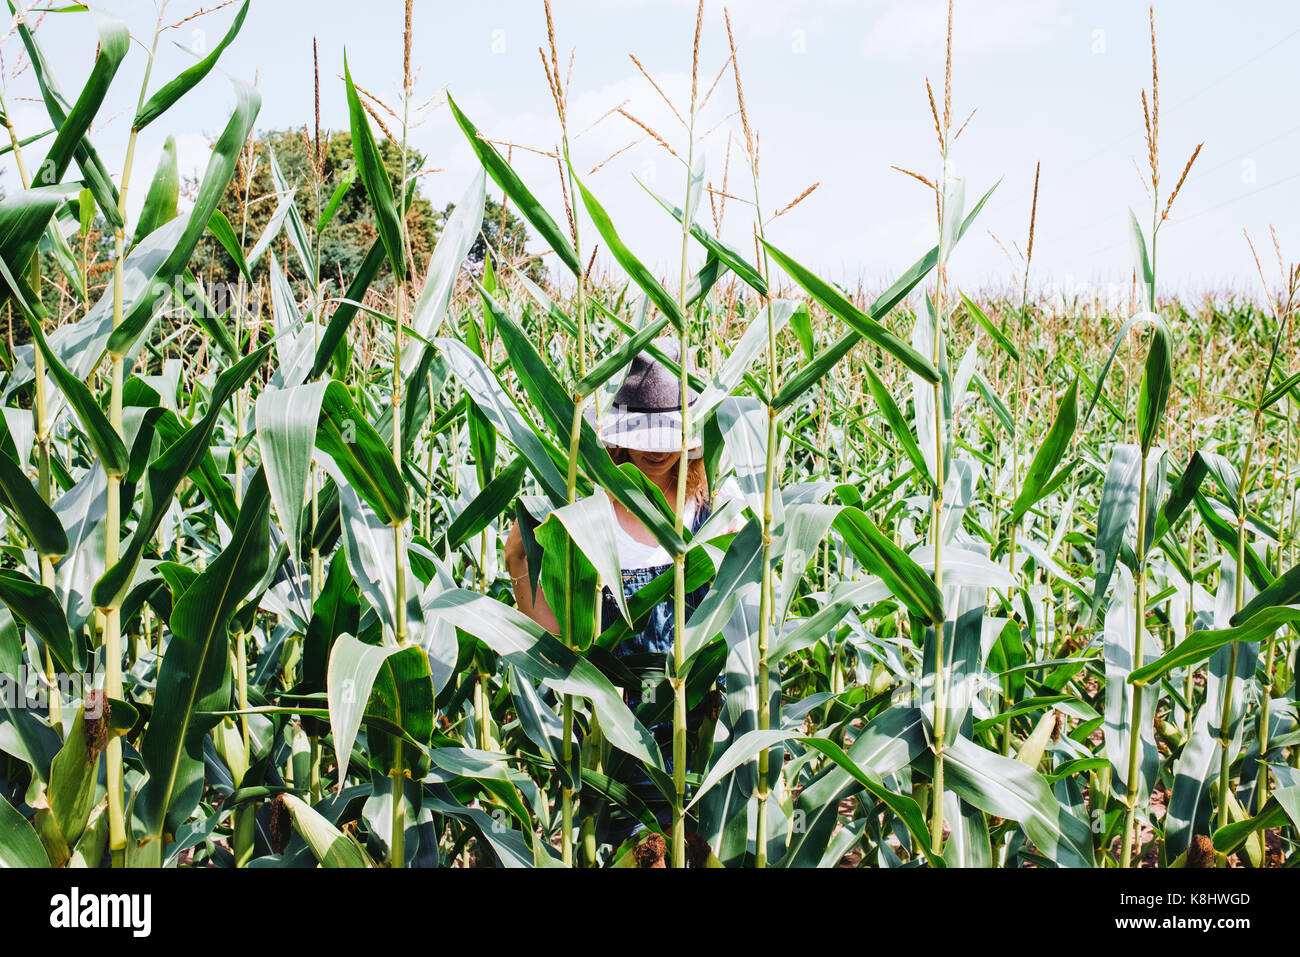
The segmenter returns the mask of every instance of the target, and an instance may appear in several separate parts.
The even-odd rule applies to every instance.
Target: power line
[[[1300,177],[1300,172],[1296,172],[1243,195],[1229,199],[1215,205],[1206,208],[1182,218],[1175,220],[1176,223],[1186,222],[1226,206],[1231,205],[1272,189],[1285,183]]]
[[[1175,104],[1169,111],[1176,111],[1181,109],[1285,44],[1300,34],[1299,27],[1274,43],[1253,55]],[[1299,124],[1215,166],[1194,172],[1190,181],[1201,181],[1206,176],[1231,164],[1239,158],[1269,146],[1300,130]],[[1243,195],[1238,196],[1178,220],[1182,222],[1192,219],[1273,188],[1295,178],[1298,174],[1294,174]],[[1115,147],[1127,141],[1137,134],[1129,133],[1100,148],[1092,154],[1064,171],[1068,173],[1081,168]],[[1112,222],[1113,217],[1106,217],[1082,227],[1072,228],[1075,235],[1085,233]],[[1094,251],[1092,255],[1105,252],[1121,245],[1123,241],[1117,241]]]
[[[1268,191],[1295,179],[1300,178],[1300,171],[1273,182],[1267,185],[1200,210],[1187,216],[1170,221],[1175,225],[1185,223],[1222,208],[1245,200]],[[1090,256],[1106,252],[1122,244],[1123,241],[1116,241],[1091,252]]]
[[[1278,41],[1255,54],[1168,109],[1169,112],[1178,111],[1254,63],[1300,34],[1300,27]],[[1141,133],[1135,127],[1132,132],[1127,133],[1097,150],[1070,167],[1066,168],[1065,172],[1072,172],[1089,164],[1097,158]]]
[[[1231,165],[1235,162],[1290,136],[1300,130],[1300,124],[1228,158],[1227,160],[1205,169],[1196,169],[1190,174],[1186,185],[1202,182],[1211,174]],[[1070,226],[1070,232],[1075,235],[1085,234],[1102,226],[1111,225],[1120,214],[1116,212],[1082,226]],[[1254,193],[1232,198],[1230,202],[1246,198]],[[1280,179],[1275,185],[1285,181]]]

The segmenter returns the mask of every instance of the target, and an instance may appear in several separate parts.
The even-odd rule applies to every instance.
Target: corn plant
[[[1274,236],[1281,281],[1267,301],[1178,302],[1158,294],[1156,242],[1198,149],[1172,190],[1161,190],[1154,20],[1151,89],[1143,91],[1151,222],[1130,218],[1135,260],[1131,302],[1052,301],[1030,284],[1038,169],[1023,273],[1006,295],[958,289],[947,269],[988,203],[1013,201],[1004,186],[969,202],[951,163],[963,126],[952,123],[952,7],[942,96],[927,96],[940,147],[936,174],[909,173],[932,193],[937,240],[879,292],[845,289],[806,265],[820,254],[782,239],[779,224],[813,189],[778,209],[761,201],[759,131],[745,100],[733,23],[695,16],[689,99],[673,104],[682,131],[665,137],[623,112],[681,166],[680,194],[631,191],[675,225],[671,250],[633,248],[600,201],[618,186],[584,161],[549,3],[542,58],[558,139],[538,162],[488,135],[458,86],[445,104],[477,162],[427,259],[411,245],[410,132],[423,116],[415,80],[415,5],[405,4],[401,103],[385,106],[338,50],[339,84],[315,87],[345,106],[354,168],[327,189],[319,113],[307,141],[309,189],[294,188],[275,154],[249,146],[262,94],[241,80],[189,209],[181,210],[175,141],[168,142],[134,223],[126,199],[139,135],[210,75],[242,31],[247,2],[209,54],[158,87],[152,62],[172,28],[162,2],[151,39],[134,50],[120,18],[73,4],[42,16],[93,18],[99,36],[84,86],[70,97],[54,77],[38,17],[11,4],[16,33],[50,122],[47,131],[14,128],[15,89],[0,90],[0,112],[23,187],[0,201],[0,293],[12,330],[0,405],[0,863],[19,866],[632,867],[1280,866],[1294,861],[1297,826],[1297,623],[1294,306],[1300,275]],[[674,497],[601,444],[597,423],[638,354],[650,352],[677,376],[684,413]],[[144,67],[121,177],[111,177],[89,133],[132,56]],[[324,276],[321,250],[349,193],[371,210],[375,234],[352,276]],[[613,499],[671,556],[671,568],[626,599]],[[490,192],[530,225],[556,275],[494,247],[475,259]],[[663,601],[674,609],[673,651],[644,674],[618,651]],[[685,522],[688,450],[700,443],[709,488],[738,487],[693,534]],[[730,186],[732,147],[698,129],[710,99],[733,91],[744,188]],[[554,633],[524,611],[500,556],[512,525],[524,541],[527,591],[554,611]],[[207,239],[229,255],[233,301],[196,264]],[[752,216],[752,252],[723,239],[726,202]],[[725,40],[717,80],[704,87],[713,38]],[[542,171],[553,177],[565,208],[544,206]],[[647,265],[664,255],[680,266],[670,283]],[[250,230],[249,208],[274,208],[264,229]],[[253,196],[254,169],[269,171],[272,191]],[[612,626],[600,614],[606,584],[618,609]],[[402,157],[397,176],[384,163],[385,137]]]

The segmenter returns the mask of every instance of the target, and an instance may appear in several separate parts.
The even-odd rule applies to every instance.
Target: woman
[[[671,508],[676,509],[682,426],[679,379],[647,351],[636,356],[598,431],[616,464],[631,463],[659,488]],[[650,728],[665,749],[665,761],[671,771],[671,692],[663,681],[674,644],[675,614],[672,590],[650,610],[642,625],[617,646],[614,653],[641,681],[641,688],[626,694],[629,705],[642,705],[641,715],[656,717]],[[672,558],[639,519],[612,497],[624,597],[629,599],[658,576],[672,573]],[[688,447],[687,484],[683,526],[693,534],[699,531],[722,500],[743,498],[733,479],[725,480],[716,499],[709,491],[699,438]],[[507,539],[505,555],[519,609],[556,635],[560,629],[541,589],[530,581],[521,531],[516,523]],[[619,622],[620,614],[608,582],[602,588],[601,631]],[[654,344],[672,362],[679,363],[680,347],[675,339],[659,339]],[[688,614],[699,605],[707,591],[707,585],[686,595]],[[688,716],[688,731],[696,731],[706,708],[698,706]],[[739,516],[726,527],[716,529],[716,535],[740,530],[745,520]],[[710,710],[716,711],[718,697],[713,695]],[[697,396],[691,391],[689,400],[692,405]]]

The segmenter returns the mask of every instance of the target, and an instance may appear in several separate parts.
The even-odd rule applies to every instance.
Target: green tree
[[[355,177],[320,237],[315,237],[315,226],[338,186],[351,175],[354,165],[351,138],[347,131],[327,134],[318,176],[312,169],[313,150],[305,128],[265,131],[257,136],[243,152],[238,171],[219,206],[248,251],[269,224],[278,203],[269,160],[272,150],[287,184],[296,191],[295,202],[310,235],[319,247],[321,281],[332,281],[333,295],[345,290],[378,236],[371,207],[360,180]],[[454,203],[438,212],[419,187],[426,157],[408,149],[406,175],[416,182],[416,194],[408,214],[411,253],[417,273],[424,269]],[[482,226],[488,241],[518,265],[523,263],[527,232],[523,221],[489,197]],[[206,279],[234,282],[238,277],[235,264],[223,247],[209,234],[196,255],[195,266]],[[402,177],[401,146],[386,138],[379,140],[379,150],[395,190]],[[272,246],[281,267],[294,280],[306,280],[283,231]],[[386,261],[372,288],[382,290],[390,287],[391,268]],[[474,264],[482,264],[485,246],[481,235],[469,255]],[[544,274],[540,262],[533,260],[526,269],[534,280]],[[264,275],[269,260],[264,259],[254,271],[254,278]]]
[[[295,202],[311,238],[319,248],[321,281],[332,280],[336,289],[350,281],[377,235],[371,210],[359,179],[346,191],[334,215],[318,238],[314,227],[336,188],[346,179],[353,165],[351,139],[347,131],[330,134],[323,144],[319,176],[312,171],[312,150],[304,127],[284,130],[266,131],[256,136],[242,153],[238,169],[219,206],[247,251],[254,245],[272,218],[277,204],[276,189],[271,173],[272,151],[288,186],[296,191]],[[437,233],[437,215],[431,203],[417,193],[408,215],[413,255],[418,262],[432,250]],[[196,256],[195,266],[206,279],[234,281],[238,272],[232,259],[213,237],[206,236]],[[292,280],[306,280],[296,259],[289,252],[288,240],[283,231],[272,246],[281,266]],[[381,154],[394,184],[401,179],[401,151],[399,146],[385,139],[380,144]],[[413,177],[422,168],[423,157],[414,152],[407,152],[407,173]],[[391,273],[386,263],[375,286],[384,287]],[[254,272],[254,279],[268,267],[264,260]]]
[[[545,267],[540,257],[527,255],[526,248],[528,237],[527,226],[507,207],[490,196],[486,198],[482,232],[469,251],[468,260],[480,271],[489,245],[509,264],[519,269],[534,282],[541,284],[545,277]],[[440,225],[445,222],[454,209],[454,204],[448,204],[441,214]],[[494,267],[500,270],[501,266],[494,256]]]

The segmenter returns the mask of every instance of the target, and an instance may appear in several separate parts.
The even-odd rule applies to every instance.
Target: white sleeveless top
[[[615,527],[620,564],[624,571],[668,565],[673,562],[666,550],[656,542],[649,544],[636,540],[615,517]],[[734,477],[728,476],[720,484],[714,499],[715,511],[723,502],[733,498],[741,499],[743,494]],[[684,524],[688,529],[696,516],[695,502],[687,504]],[[738,519],[727,531],[736,531],[743,526],[743,519]]]

